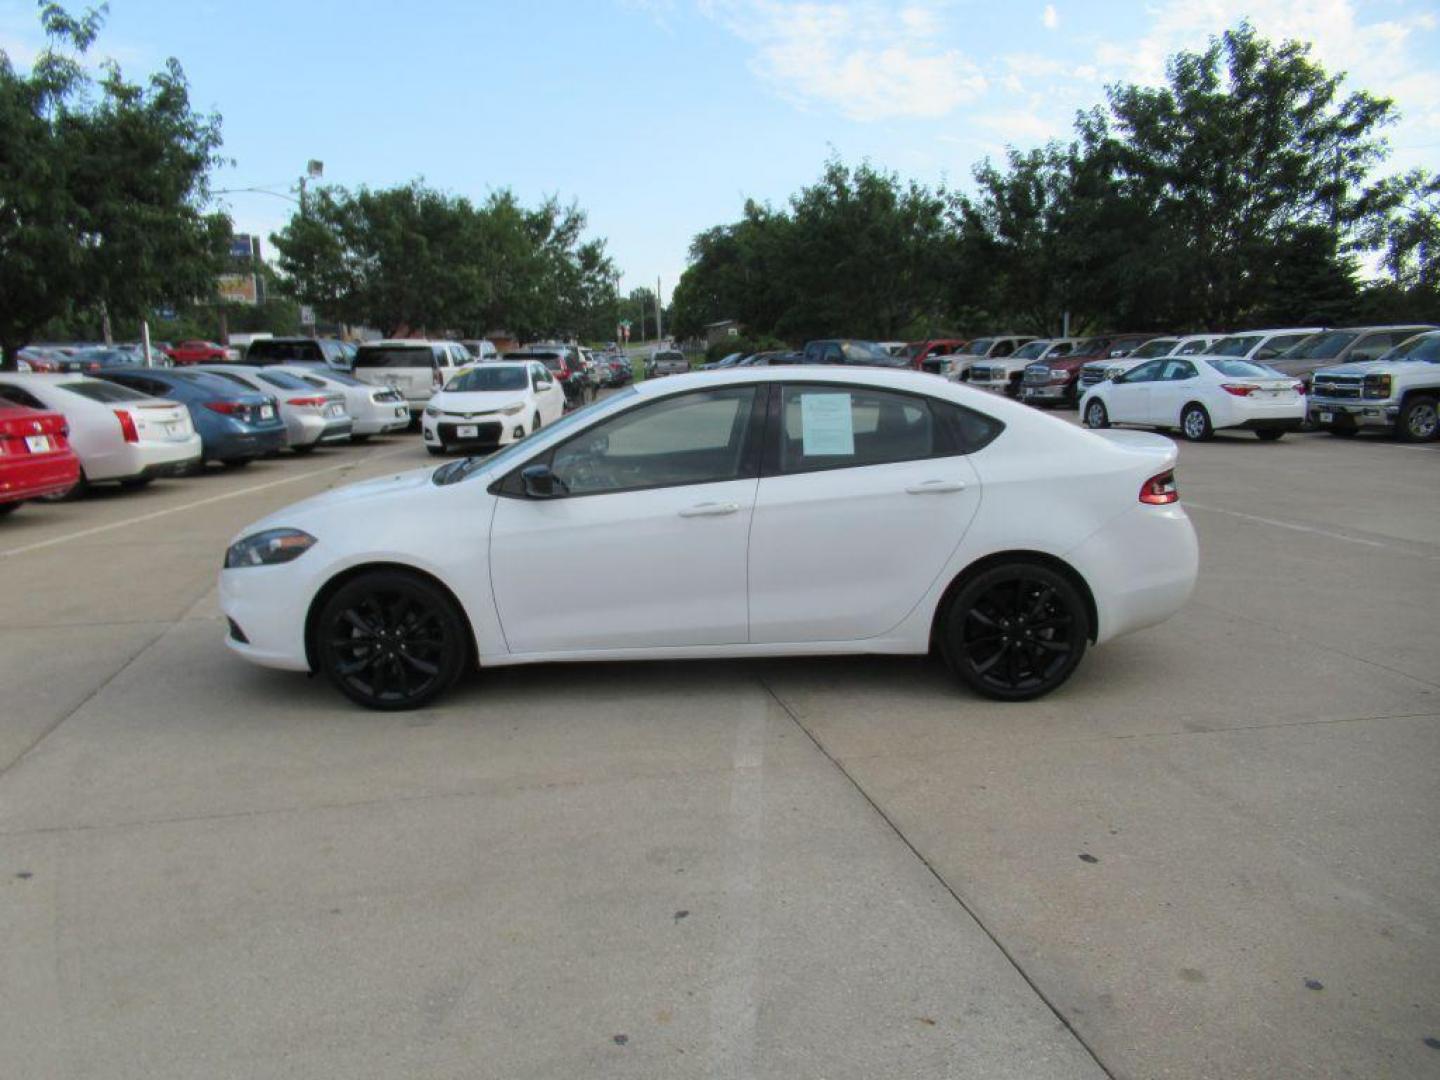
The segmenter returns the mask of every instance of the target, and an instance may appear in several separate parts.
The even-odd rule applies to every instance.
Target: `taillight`
[[[1305,395],[1307,391],[1305,383],[1301,382],[1295,382],[1292,387],[1295,392],[1300,395]]]
[[[306,397],[299,397],[288,399],[287,403],[292,406],[303,407],[323,407],[326,403],[326,398],[322,396],[310,396]]]
[[[113,411],[120,423],[124,441],[128,443],[138,443],[138,431],[134,419],[128,411],[117,409]]]
[[[1178,492],[1173,469],[1149,478],[1142,486],[1139,496],[1139,502],[1151,505],[1166,505],[1178,502]]]
[[[246,411],[246,406],[235,401],[217,401],[205,402],[204,407],[214,412],[227,416],[240,414]]]
[[[1234,396],[1241,397],[1246,397],[1255,392],[1258,388],[1252,385],[1236,384],[1221,384],[1221,388],[1228,393]]]

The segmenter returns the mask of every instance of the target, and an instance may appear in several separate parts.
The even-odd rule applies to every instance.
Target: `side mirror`
[[[562,480],[556,477],[547,464],[540,463],[529,466],[522,470],[521,475],[526,497],[538,499],[551,499],[568,493],[568,489]]]

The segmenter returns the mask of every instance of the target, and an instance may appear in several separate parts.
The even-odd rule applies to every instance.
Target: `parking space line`
[[[1392,550],[1415,557],[1435,559],[1440,556],[1416,551],[1408,544],[1361,538],[1322,528],[1215,507],[1183,499],[1182,504],[1187,508],[1228,516],[1252,522],[1321,536],[1363,546]]]
[[[329,473],[355,467],[361,464],[397,455],[412,448],[407,446],[396,448],[368,456],[359,461],[353,460],[252,486],[123,520],[93,527],[35,543],[0,551],[0,559],[51,547],[208,505],[252,494]]]

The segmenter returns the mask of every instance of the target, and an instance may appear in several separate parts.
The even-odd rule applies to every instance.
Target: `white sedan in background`
[[[1252,430],[1263,441],[1279,440],[1285,432],[1299,430],[1306,419],[1306,401],[1303,384],[1294,378],[1278,375],[1274,370],[1246,361],[1207,355],[1185,357],[1174,356],[1150,360],[1088,390],[1079,408],[1085,425],[1096,430],[1120,423],[1179,430],[1187,440],[1208,440],[1216,429]]]
[[[463,369],[432,397],[422,415],[423,440],[430,453],[438,455],[457,449],[489,450],[518,441],[562,418],[565,405],[564,389],[550,371],[539,361],[491,362]]]
[[[1161,622],[1182,607],[1195,583],[1198,554],[1193,528],[1178,502],[1173,441],[1137,432],[1092,433],[1020,404],[917,372],[855,368],[764,367],[688,374],[629,387],[488,458],[473,457],[340,488],[276,512],[238,533],[226,552],[219,588],[231,649],[262,666],[322,673],[355,702],[381,710],[419,707],[449,687],[464,669],[539,662],[941,652],[962,681],[981,694],[1008,702],[1039,697],[1066,682],[1088,646]]]
[[[308,366],[272,365],[262,370],[285,372],[328,394],[343,395],[345,412],[352,418],[351,440],[361,443],[373,435],[407,430],[411,420],[407,399],[397,389],[365,383],[344,372]]]
[[[32,373],[0,373],[0,397],[30,407],[63,414],[69,426],[69,443],[81,462],[81,480],[65,497],[77,495],[90,483],[114,481],[128,487],[142,486],[157,477],[174,475],[201,464],[202,443],[185,405],[147,395],[113,383],[76,375]]]
[[[280,415],[286,424],[287,446],[297,454],[308,453],[323,443],[348,441],[353,431],[353,420],[345,408],[345,396],[337,391],[318,389],[297,375],[270,368],[259,368],[243,365],[203,364],[195,369],[223,377],[249,390],[260,392],[275,397]]]

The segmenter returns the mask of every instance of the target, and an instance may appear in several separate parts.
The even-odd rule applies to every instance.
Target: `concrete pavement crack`
[[[1000,939],[973,908],[914,844],[846,767],[800,719],[787,703],[780,697],[765,678],[759,677],[759,684],[824,757],[831,763],[955,902],[981,930],[1031,990],[1077,1042],[1106,1077],[1116,1080],[1116,1074],[1106,1065],[1095,1049]]]

